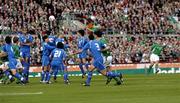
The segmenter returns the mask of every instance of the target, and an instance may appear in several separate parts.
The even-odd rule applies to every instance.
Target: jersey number
[[[55,51],[54,57],[60,57],[61,53],[61,51]]]
[[[98,43],[95,43],[95,45],[98,51],[100,51],[100,47]]]

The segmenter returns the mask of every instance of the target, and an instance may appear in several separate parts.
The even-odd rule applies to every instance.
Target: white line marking
[[[0,93],[0,96],[10,96],[23,95],[40,95],[44,93],[42,92],[37,92],[33,93]]]

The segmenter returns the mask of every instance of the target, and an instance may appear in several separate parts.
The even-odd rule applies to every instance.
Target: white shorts
[[[112,56],[104,57],[106,56],[103,57],[105,66],[111,66],[112,64]]]
[[[150,60],[151,62],[155,62],[159,61],[159,56],[155,54],[151,54],[150,56]]]
[[[5,69],[9,68],[8,67],[8,63],[10,62],[4,62],[1,66],[0,64],[0,68]]]
[[[15,59],[17,60],[17,63],[16,68],[23,68],[21,61],[19,59]]]

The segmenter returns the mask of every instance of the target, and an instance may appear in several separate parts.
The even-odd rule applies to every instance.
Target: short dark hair
[[[94,40],[94,35],[90,34],[88,37],[89,37],[89,40]]]
[[[44,41],[49,37],[46,35],[44,36],[43,37],[43,41]]]
[[[10,36],[6,36],[5,41],[7,44],[11,44],[11,37]]]
[[[19,40],[19,39],[16,35],[13,39],[13,43],[17,43]]]
[[[84,30],[79,30],[78,33],[82,36],[86,35],[85,34]]]
[[[95,31],[94,34],[98,37],[102,37],[103,33],[99,30]]]
[[[62,42],[58,42],[57,44],[57,48],[62,49],[64,49],[64,44]]]

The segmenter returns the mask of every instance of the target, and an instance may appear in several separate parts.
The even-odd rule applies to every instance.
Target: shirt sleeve
[[[56,48],[53,46],[51,46],[46,43],[44,46],[46,46],[44,47],[50,50],[52,50]]]
[[[31,42],[33,42],[34,39],[33,36],[30,35],[29,40]]]
[[[25,43],[25,38],[24,40],[22,36],[19,36],[19,39],[20,43]]]
[[[66,52],[64,50],[63,56],[63,60],[65,60],[67,56]]]
[[[101,42],[100,43],[100,48],[102,48],[103,49],[107,47],[107,45],[105,43]]]
[[[90,47],[90,43],[88,43],[82,48],[82,52],[87,51]]]
[[[7,52],[6,47],[7,46],[3,46],[2,49],[3,52]]]
[[[51,52],[49,57],[52,58],[53,58],[54,54],[54,51],[56,50],[54,50]]]

